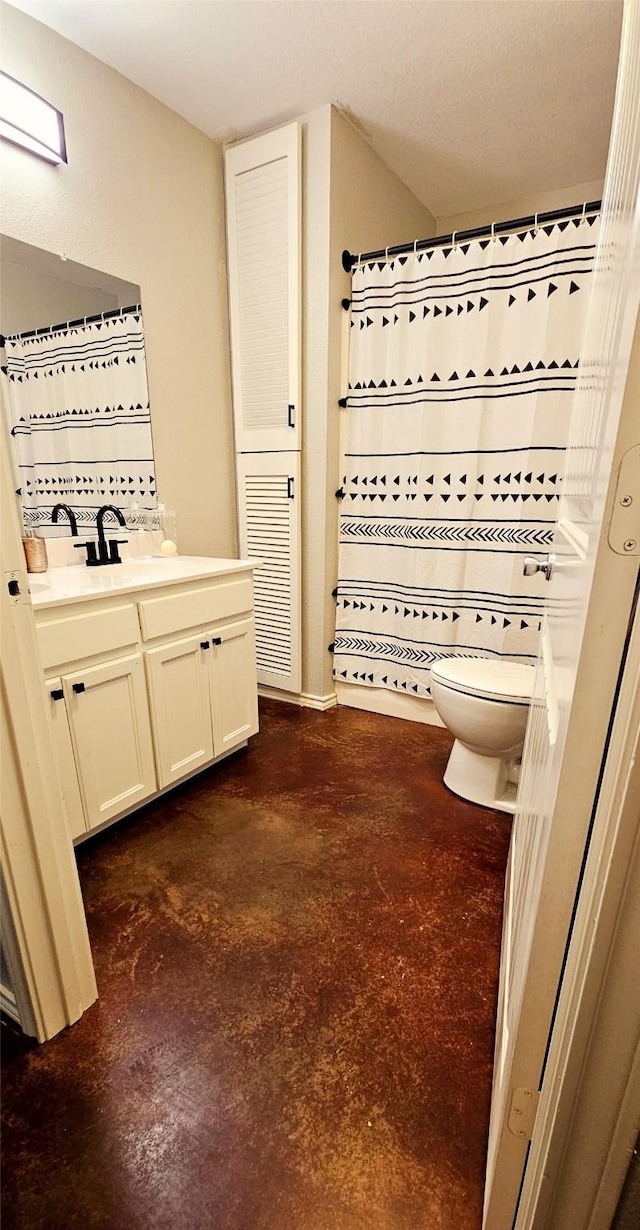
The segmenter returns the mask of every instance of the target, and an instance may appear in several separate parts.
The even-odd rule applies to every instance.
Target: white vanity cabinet
[[[208,643],[203,632],[195,636],[168,643],[145,653],[155,740],[156,758],[160,786],[167,786],[208,763],[214,756],[210,704],[208,669],[205,654]]]
[[[211,655],[208,659],[214,745],[214,755],[224,755],[258,731],[255,633],[253,619],[247,619],[225,624],[211,632]]]
[[[53,737],[59,778],[71,834],[74,839],[120,814],[152,795],[157,790],[149,715],[141,654],[133,654],[47,680]]]
[[[154,730],[159,783],[166,787],[210,761],[232,750],[258,731],[258,722],[254,627],[252,618],[202,630],[195,636],[170,642],[145,652]]]
[[[52,732],[69,829],[74,840],[124,814],[246,742],[258,729],[257,690],[251,565],[233,561],[208,561],[218,568],[212,577],[199,575],[207,561],[198,560],[199,573],[181,576],[177,568],[147,566],[154,584],[135,586],[137,575],[109,570],[109,577],[85,577],[80,569],[65,570],[92,591],[62,601],[54,587],[71,586],[71,576],[52,579],[52,597],[33,601],[50,705]]]
[[[62,681],[87,829],[92,829],[149,798],[157,789],[150,720],[142,656],[136,653],[62,675]]]

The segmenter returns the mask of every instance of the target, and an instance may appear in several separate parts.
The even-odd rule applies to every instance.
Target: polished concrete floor
[[[16,1037],[6,1027],[3,1066],[3,1230],[479,1230],[488,1119],[503,885],[510,826],[508,816],[479,809],[452,796],[440,782],[450,746],[448,732],[342,708],[323,714],[271,702],[264,704],[261,733],[247,749],[92,841],[77,853],[101,998],[76,1025],[43,1047]]]

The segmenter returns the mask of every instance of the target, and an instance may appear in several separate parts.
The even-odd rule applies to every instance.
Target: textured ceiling
[[[615,0],[333,0],[16,0],[14,4],[124,74],[212,137],[226,139],[259,131],[329,102],[345,107],[381,156],[435,215],[452,214],[603,177],[614,95],[622,4]]]

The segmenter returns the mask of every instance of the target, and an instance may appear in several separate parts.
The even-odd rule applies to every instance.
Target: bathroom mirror
[[[94,535],[98,508],[110,503],[125,513],[133,502],[150,509],[156,505],[156,487],[140,287],[6,236],[0,236],[0,257],[3,408],[24,527],[48,538],[70,535],[70,519],[63,514],[55,525],[51,516],[57,503],[70,508],[81,538]]]

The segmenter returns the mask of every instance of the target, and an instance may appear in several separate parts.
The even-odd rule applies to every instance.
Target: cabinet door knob
[[[51,699],[55,701],[63,700],[64,696],[64,692],[62,688],[54,689],[50,692]]]
[[[207,650],[210,648],[210,644],[208,640],[200,642],[200,646],[202,650]]]
[[[212,640],[212,644],[217,646],[222,644],[222,638],[220,637],[213,637]]]
[[[85,693],[85,685],[83,682],[73,683],[72,688],[73,692],[77,694]]]

